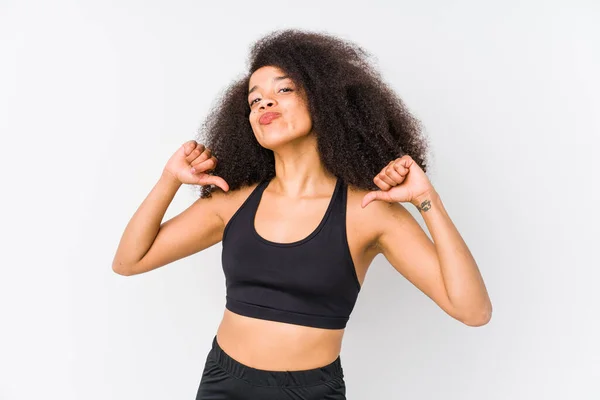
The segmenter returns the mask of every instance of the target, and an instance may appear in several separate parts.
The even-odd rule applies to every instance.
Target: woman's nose
[[[263,99],[265,100],[261,101],[260,108],[263,108],[270,107],[274,106],[275,102],[273,100],[267,99]]]

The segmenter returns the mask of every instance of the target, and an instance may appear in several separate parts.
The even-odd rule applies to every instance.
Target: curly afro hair
[[[391,161],[408,153],[425,172],[428,146],[427,139],[422,133],[419,121],[409,113],[403,102],[383,80],[370,61],[368,53],[356,44],[330,35],[292,29],[274,32],[258,40],[251,48],[248,60],[248,71],[242,78],[233,82],[218,99],[198,133],[198,141],[204,144],[218,160],[217,166],[211,173],[223,178],[232,190],[275,177],[274,153],[257,142],[248,119],[250,111],[247,101],[249,79],[253,72],[264,66],[273,66],[282,70],[305,92],[321,159],[326,169],[349,184],[367,190],[378,190],[372,179]],[[200,197],[209,197],[217,186],[207,185],[200,190]]]

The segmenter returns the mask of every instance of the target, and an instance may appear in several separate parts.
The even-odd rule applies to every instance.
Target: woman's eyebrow
[[[272,80],[276,82],[279,81],[286,79],[289,79],[290,77],[286,75],[287,76],[282,76],[276,77]],[[258,88],[258,85],[255,85],[249,90],[248,94],[252,93],[252,92]]]

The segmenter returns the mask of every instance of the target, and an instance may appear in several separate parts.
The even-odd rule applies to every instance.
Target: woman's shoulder
[[[225,192],[218,188],[211,195],[219,202],[218,212],[225,225],[227,224],[229,220],[248,198],[250,195],[257,187],[261,183],[253,183],[248,185],[244,185],[236,189]]]

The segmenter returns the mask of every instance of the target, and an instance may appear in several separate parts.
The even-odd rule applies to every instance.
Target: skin
[[[470,326],[485,325],[491,317],[491,303],[476,263],[446,211],[440,197],[422,171],[407,155],[391,162],[374,180],[380,191],[370,192],[348,185],[346,220],[348,243],[359,281],[362,286],[370,264],[377,254],[383,254],[394,268],[430,298],[450,316]],[[254,224],[259,235],[272,242],[288,243],[303,239],[317,227],[324,215],[335,186],[336,178],[325,169],[320,159],[304,93],[278,68],[267,66],[256,70],[250,79],[248,101],[251,110],[249,120],[258,143],[274,152],[276,175],[265,190],[258,207]],[[207,248],[221,241],[225,226],[257,185],[252,185],[230,192],[221,178],[203,174],[201,166],[209,163],[212,168],[217,162],[207,149],[187,143],[184,147],[186,162],[200,170],[204,184],[210,180],[225,190],[214,192],[212,197],[198,200],[179,215],[161,224],[165,210],[183,181],[192,182],[190,177],[173,176],[172,169],[168,167],[126,228],[113,262],[113,270],[123,275],[133,275],[149,271]],[[243,364],[263,370],[288,371],[317,368],[333,362],[341,351],[344,330],[330,330],[249,318],[225,310],[217,334],[217,340],[226,353]],[[404,206],[399,202],[410,202],[418,209],[432,236],[432,241]],[[271,111],[280,113],[280,117],[265,125],[259,122],[261,115]]]

